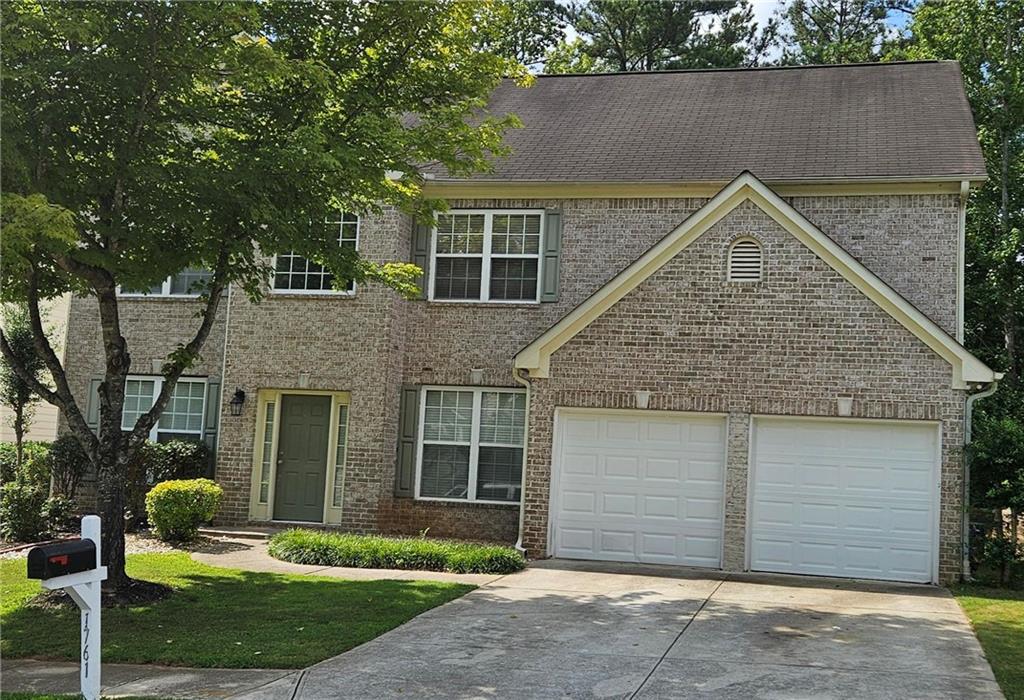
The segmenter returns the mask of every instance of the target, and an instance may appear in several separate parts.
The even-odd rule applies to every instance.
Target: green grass
[[[524,556],[512,547],[437,539],[370,536],[297,529],[292,529],[272,536],[269,547],[270,555],[289,562],[324,566],[442,571],[457,573],[480,573],[503,574],[519,571],[525,567]]]
[[[319,577],[248,572],[213,567],[197,563],[184,553],[130,555],[127,570],[132,577],[165,583],[175,589],[173,594],[156,604],[103,610],[103,661],[231,668],[300,668],[345,651],[374,638],[429,609],[467,593],[473,586],[425,581],[348,581]],[[78,652],[78,610],[56,611],[25,607],[25,602],[41,590],[37,581],[26,580],[24,559],[0,561],[0,623],[3,629],[0,654],[5,659],[25,657],[76,660]]]
[[[973,585],[963,585],[953,589],[955,596],[969,617],[1003,692],[1008,700],[1024,700],[1024,591],[990,588]]]

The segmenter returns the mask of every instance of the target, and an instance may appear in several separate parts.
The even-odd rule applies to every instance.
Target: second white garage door
[[[556,424],[554,479],[552,485],[552,550],[557,557],[717,567],[721,566],[725,435],[725,417],[632,411],[599,412],[559,409]]]
[[[934,580],[939,441],[937,424],[892,421],[816,420],[780,418],[757,418],[754,422],[753,470],[750,527],[750,565],[753,570],[921,582]]]

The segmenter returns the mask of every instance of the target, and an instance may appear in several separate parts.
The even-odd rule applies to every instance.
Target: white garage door
[[[725,418],[629,411],[590,412],[559,409],[556,430],[556,460],[552,495],[553,553],[559,557],[717,567],[721,566],[725,427]]]
[[[751,521],[751,569],[765,571],[922,582],[932,581],[935,551],[937,474],[939,439],[937,425],[879,421],[821,421],[790,419],[755,419],[754,427],[753,491]]]

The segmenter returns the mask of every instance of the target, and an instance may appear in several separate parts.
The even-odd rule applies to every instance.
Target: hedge
[[[524,568],[526,563],[522,554],[512,547],[440,539],[388,537],[326,532],[303,529],[292,529],[272,536],[268,552],[275,558],[295,563],[323,566],[440,571],[455,573],[481,573],[502,574],[515,572]]]

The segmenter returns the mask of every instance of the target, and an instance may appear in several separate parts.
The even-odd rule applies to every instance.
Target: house
[[[277,256],[273,287],[258,306],[232,288],[200,361],[182,382],[152,438],[191,437],[216,445],[216,478],[225,490],[224,523],[301,522],[365,531],[429,534],[520,543],[532,555],[926,582],[949,582],[961,572],[964,420],[967,398],[999,377],[962,347],[965,198],[986,174],[957,64],[946,61],[893,64],[540,77],[529,90],[503,83],[492,96],[491,111],[518,113],[525,126],[506,136],[514,152],[486,174],[458,180],[430,171],[425,194],[448,199],[451,208],[427,228],[395,210],[363,218],[347,213],[326,224],[372,260],[413,260],[425,269],[425,298],[409,301],[372,284],[335,292],[323,271],[296,255]],[[188,270],[145,295],[124,295],[120,309],[134,360],[125,413],[131,423],[159,389],[159,363],[195,323]],[[71,306],[67,356],[72,385],[84,400],[103,374],[95,304],[77,297]]]

